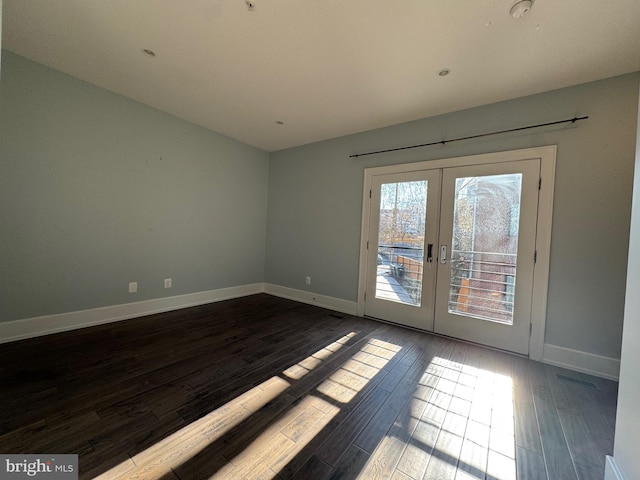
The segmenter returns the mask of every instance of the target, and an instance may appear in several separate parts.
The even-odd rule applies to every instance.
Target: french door
[[[438,215],[440,199],[441,172],[436,170],[375,176],[373,180],[371,192],[372,209],[370,242],[367,261],[370,273],[367,279],[367,293],[365,315],[392,321],[416,328],[433,330],[436,271],[435,252],[438,236]]]
[[[540,167],[540,159],[451,167],[372,176],[364,315],[524,354],[528,354],[533,285]]]

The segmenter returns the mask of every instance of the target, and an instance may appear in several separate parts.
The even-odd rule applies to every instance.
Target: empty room
[[[0,0],[0,479],[46,478],[128,480],[274,479],[631,480],[639,479],[640,329],[640,3],[636,0],[602,2],[530,0],[435,1],[95,0]]]

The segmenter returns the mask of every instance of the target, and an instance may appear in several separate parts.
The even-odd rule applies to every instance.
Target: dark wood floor
[[[395,480],[426,479],[513,479],[602,480],[605,454],[612,454],[617,384],[482,348],[264,295],[258,295],[189,309],[23,341],[0,346],[0,453],[78,453],[81,479],[269,479],[390,478]]]

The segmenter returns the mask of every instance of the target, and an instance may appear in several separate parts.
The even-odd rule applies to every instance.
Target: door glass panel
[[[513,325],[514,293],[517,279],[516,266],[522,182],[522,174],[505,174],[501,175],[457,178],[455,188],[452,250],[448,308],[449,313]]]
[[[376,289],[376,298],[402,303],[419,307],[422,300],[422,286],[425,230],[428,182],[424,180],[381,184],[379,219]]]

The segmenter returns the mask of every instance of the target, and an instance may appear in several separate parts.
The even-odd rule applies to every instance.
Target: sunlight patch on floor
[[[224,467],[209,478],[227,480],[257,478],[271,479],[314,438],[340,411],[339,407],[315,396],[307,396],[295,407],[285,412],[283,416],[273,423],[239,454],[228,462]]]
[[[132,457],[135,466],[123,473],[126,461],[97,478],[108,479],[142,478],[151,480],[160,478],[174,470],[179,475],[183,468],[190,468],[189,462],[193,459],[209,464],[212,471],[208,474],[202,474],[202,478],[220,479],[273,478],[339,413],[342,405],[352,401],[368,383],[401,350],[400,346],[378,339],[371,339],[316,388],[316,394],[310,394],[296,401],[287,391],[296,382],[323,364],[348,343],[357,333],[351,332],[283,371],[285,378],[274,376],[224,405]],[[291,404],[240,452],[231,457],[220,453],[229,445],[221,440],[243,422],[250,421],[253,413],[279,399]],[[217,441],[221,442],[219,451],[211,454],[204,450]]]
[[[324,347],[308,357],[285,370],[283,374],[289,378],[297,381],[319,366],[342,348],[351,339],[357,334],[355,332],[351,332],[332,343]]]
[[[362,349],[348,360],[326,380],[317,387],[317,391],[334,400],[341,403],[349,403],[368,383],[396,355],[400,348],[396,345],[377,339],[370,339]]]
[[[389,466],[384,464],[390,448],[400,452],[396,470],[412,478],[438,478],[442,476],[459,480],[483,478],[487,475],[496,480],[516,480],[513,380],[509,375],[503,375],[468,364],[436,356],[425,370],[417,384],[412,398],[402,410],[388,435],[381,441],[358,478],[366,478],[373,475],[390,475]]]
[[[128,471],[124,476],[120,473],[121,465],[117,466],[95,478],[102,479],[127,478],[135,471],[137,477],[151,479],[159,478],[169,472],[172,467],[179,464],[186,459],[194,457],[208,445],[220,438],[269,402],[285,392],[290,387],[290,383],[279,377],[273,377],[268,380],[237,397],[221,407],[213,411],[153,445],[147,449],[131,457],[136,466]],[[128,459],[124,464],[130,463]],[[119,472],[117,477],[115,472]]]
[[[299,404],[275,421],[241,453],[232,460],[212,478],[220,479],[273,478],[315,438],[340,411],[342,405],[351,402],[368,383],[399,351],[400,347],[380,340],[371,340],[357,352],[315,389],[320,395],[312,394],[303,398]],[[393,353],[384,357],[377,357],[373,354],[359,355],[370,346],[380,349],[386,349]],[[375,365],[368,364],[365,359],[371,359]],[[383,363],[379,362],[374,358],[383,358]]]

